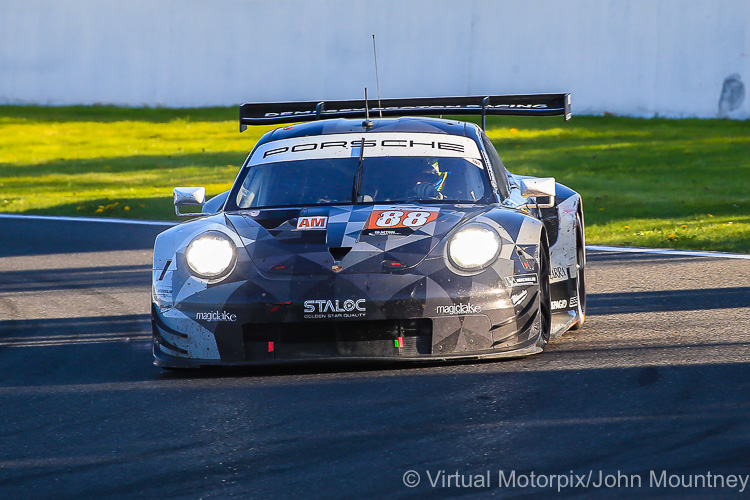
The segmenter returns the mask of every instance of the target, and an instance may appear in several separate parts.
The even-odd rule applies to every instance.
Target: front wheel
[[[550,284],[550,259],[548,241],[546,235],[542,233],[540,244],[539,259],[539,298],[538,313],[540,316],[540,323],[541,333],[540,344],[543,348],[548,342],[551,335],[551,326],[552,322]]]
[[[576,275],[577,309],[578,322],[570,328],[576,330],[582,327],[586,318],[586,298],[585,275],[585,266],[586,262],[583,232],[580,216],[576,216]]]

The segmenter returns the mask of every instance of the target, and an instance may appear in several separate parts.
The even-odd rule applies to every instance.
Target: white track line
[[[703,251],[692,251],[665,249],[637,248],[638,247],[618,247],[594,245],[586,245],[587,250],[607,252],[644,253],[671,255],[736,259],[750,260],[750,255]],[[58,221],[129,224],[138,225],[167,226],[174,226],[178,224],[177,222],[167,221],[159,221],[128,219],[60,216],[25,215],[9,214],[0,214],[0,219],[24,219]]]
[[[592,245],[587,245],[585,249],[593,251],[612,252],[637,253],[645,253],[671,255],[691,256],[698,257],[726,258],[731,259],[743,259],[750,260],[750,255],[744,254],[737,254],[703,251],[693,251],[666,249],[636,248],[638,247],[619,247]]]
[[[52,347],[74,345],[95,344],[119,342],[132,343],[138,342],[142,343],[151,341],[151,336],[140,335],[139,336],[85,339],[68,339],[56,341],[37,341],[33,340],[8,342],[0,341],[0,347],[16,348],[33,347]]]
[[[136,225],[175,226],[178,222],[164,221],[138,220],[134,219],[103,218],[83,217],[57,216],[29,215],[6,214],[0,214],[0,219],[25,219],[38,220],[61,221],[82,222],[105,223],[131,224]]]

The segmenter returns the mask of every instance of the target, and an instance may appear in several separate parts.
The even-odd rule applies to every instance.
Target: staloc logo
[[[225,311],[211,311],[207,312],[196,312],[196,320],[200,320],[208,322],[235,322],[237,319],[237,315],[228,313]]]
[[[355,300],[349,299],[342,303],[338,300],[308,300],[304,302],[304,313],[341,313],[357,311],[366,312],[365,299],[359,299]]]
[[[339,300],[308,300],[304,301],[304,313],[303,317],[306,319],[334,319],[345,318],[349,319],[358,318],[364,318],[366,315],[366,299],[347,299],[342,302]]]

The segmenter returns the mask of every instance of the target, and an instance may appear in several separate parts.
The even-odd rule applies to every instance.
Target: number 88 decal
[[[386,228],[405,227],[410,228],[419,227],[437,219],[439,212],[438,210],[431,211],[425,210],[410,211],[388,210],[373,210],[367,228],[373,229],[378,228]]]
[[[374,224],[378,227],[392,227],[397,225],[401,222],[401,218],[404,216],[404,212],[398,211],[385,211],[380,214],[380,216]]]
[[[405,218],[403,220],[403,224],[408,227],[412,227],[426,225],[428,218],[431,214],[430,212],[418,211],[407,213]]]

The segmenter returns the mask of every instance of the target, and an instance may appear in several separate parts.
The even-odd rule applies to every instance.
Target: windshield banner
[[[250,165],[264,163],[311,159],[359,157],[364,137],[364,157],[404,156],[427,157],[454,157],[481,160],[481,156],[475,142],[467,137],[443,134],[407,133],[396,134],[390,133],[373,133],[369,134],[338,134],[303,137],[269,142],[260,146],[253,154]]]

